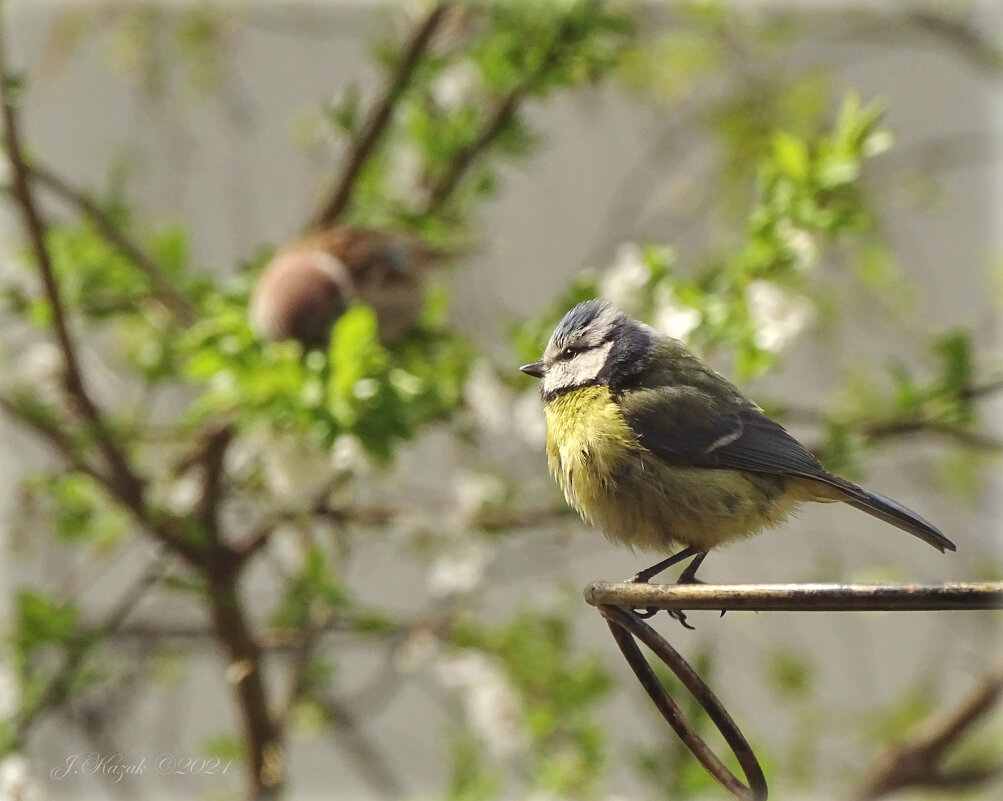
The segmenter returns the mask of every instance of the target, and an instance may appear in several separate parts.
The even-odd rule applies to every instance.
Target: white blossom
[[[473,540],[468,540],[438,555],[431,565],[428,576],[428,591],[435,596],[442,597],[466,593],[476,588],[483,576],[486,568],[493,557],[493,552],[486,543]]]
[[[321,443],[289,432],[273,436],[265,448],[262,461],[264,481],[269,490],[289,507],[300,508],[310,503],[330,484],[334,473],[330,455]]]
[[[814,316],[815,310],[813,304],[806,298],[786,291],[767,281],[755,279],[748,287],[746,296],[755,329],[755,342],[758,347],[773,352],[778,352],[810,323]]]
[[[524,749],[527,743],[522,711],[515,693],[497,660],[493,659],[478,651],[467,649],[445,655],[438,663],[439,676],[444,686],[458,692],[466,720],[472,731],[494,756],[501,758],[511,757]]]
[[[505,500],[506,488],[504,482],[495,474],[480,472],[461,472],[454,478],[454,494],[457,509],[461,518],[467,521],[472,520],[485,506],[498,506]]]
[[[0,722],[11,720],[17,711],[19,700],[19,689],[16,675],[8,659],[0,655]]]
[[[783,219],[778,223],[777,232],[794,257],[794,266],[802,272],[806,272],[814,266],[818,257],[818,249],[816,241],[813,235],[807,231],[794,225],[787,219]]]
[[[233,478],[239,480],[247,478],[256,466],[261,455],[261,442],[263,435],[260,430],[253,430],[245,435],[238,435],[226,450],[224,456],[224,467],[227,474]]]
[[[496,373],[489,363],[482,359],[474,364],[464,387],[464,398],[478,426],[487,432],[496,434],[506,432],[511,420],[511,412],[508,390],[498,378]]]
[[[10,753],[0,761],[0,801],[34,801],[41,798],[41,787],[33,776],[30,763],[26,757],[18,753]]]
[[[424,165],[421,153],[412,143],[402,143],[395,146],[391,152],[389,159],[390,163],[387,172],[387,184],[386,189],[389,197],[408,205],[418,205],[424,198],[423,180],[424,176]]]
[[[305,554],[302,531],[294,525],[278,525],[268,540],[268,551],[282,570],[291,575],[300,571],[303,566]]]
[[[24,347],[14,363],[11,377],[13,385],[30,390],[33,395],[43,402],[51,404],[57,402],[61,394],[61,379],[63,368],[63,357],[58,347],[52,342],[35,342]]]
[[[599,282],[599,296],[628,313],[638,313],[640,304],[640,293],[651,278],[651,273],[640,246],[632,242],[625,242],[618,246],[613,262],[603,274]]]
[[[669,288],[658,293],[656,300],[656,311],[653,323],[653,327],[672,337],[685,342],[690,334],[698,327],[702,319],[702,315],[698,310],[681,303]]]
[[[204,481],[204,469],[196,468],[187,471],[179,477],[171,481],[164,489],[164,501],[169,511],[178,516],[183,516],[192,511],[202,496]]]
[[[331,451],[331,466],[339,473],[350,473],[362,475],[368,473],[372,466],[359,439],[355,436],[350,434],[342,434],[336,438]]]
[[[431,87],[432,98],[436,105],[444,109],[451,110],[467,104],[476,99],[482,84],[480,71],[474,62],[467,59],[451,65],[442,72],[433,83]]]
[[[413,674],[430,662],[438,655],[440,648],[440,640],[433,632],[426,628],[422,627],[413,630],[396,651],[394,655],[394,659],[397,669],[403,673]]]

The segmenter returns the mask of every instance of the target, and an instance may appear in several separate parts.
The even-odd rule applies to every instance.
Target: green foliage
[[[540,142],[517,105],[523,99],[543,100],[556,92],[598,80],[613,69],[630,39],[632,18],[615,4],[578,0],[562,3],[521,2],[487,3],[477,7],[477,21],[471,25],[462,49],[447,49],[431,54],[415,72],[410,88],[397,105],[395,122],[385,139],[385,144],[365,165],[356,190],[352,218],[371,225],[412,228],[432,243],[446,244],[464,241],[474,205],[495,194],[500,182],[499,161],[526,158]],[[357,90],[353,87],[333,106],[331,117],[337,129],[348,134],[357,130]],[[395,69],[397,58],[396,44],[379,44],[376,55],[387,71]],[[469,168],[469,173],[449,194],[442,193],[456,171]],[[476,163],[467,163],[470,153],[482,154]]]
[[[912,733],[917,725],[931,714],[936,707],[937,695],[933,690],[928,681],[922,681],[915,686],[904,688],[903,692],[885,707],[873,710],[861,723],[863,724],[859,730],[870,745],[885,744],[903,741]]]
[[[329,354],[303,354],[296,342],[260,343],[251,331],[246,318],[246,293],[209,298],[206,316],[182,339],[181,348],[186,355],[186,376],[206,388],[189,410],[191,424],[238,412],[243,426],[262,421],[279,429],[292,429],[313,435],[322,444],[331,445],[339,434],[353,433],[371,455],[386,461],[397,443],[412,436],[424,423],[445,417],[459,402],[471,351],[464,340],[446,329],[442,320],[426,317],[407,342],[388,350],[378,342],[375,316],[370,308],[359,305],[345,313],[333,326]]]
[[[858,472],[853,455],[867,440],[898,432],[906,433],[927,428],[949,434],[970,432],[978,421],[975,369],[971,333],[961,328],[934,336],[928,347],[930,367],[923,376],[899,361],[890,362],[880,380],[872,375],[857,375],[847,387],[842,407],[825,416],[825,461],[829,468],[851,474]],[[962,481],[971,475],[971,469],[962,469],[962,462],[953,462],[947,473]],[[869,426],[866,421],[875,419],[886,421]]]
[[[350,602],[345,588],[337,581],[324,551],[315,545],[307,549],[301,569],[290,578],[284,589],[284,594],[273,615],[274,624],[281,627],[300,628],[330,619],[335,611],[346,607]]]
[[[246,322],[249,288],[272,246],[265,245],[232,283],[192,263],[187,232],[177,224],[145,229],[118,178],[97,202],[111,224],[149,256],[148,265],[90,219],[50,222],[45,235],[73,335],[84,332],[83,360],[97,350],[131,398],[105,411],[106,431],[98,432],[54,374],[39,386],[21,384],[7,397],[13,415],[81,469],[49,468],[25,483],[22,522],[87,553],[153,532],[226,560],[235,573],[226,602],[242,605],[252,590],[238,552],[248,519],[267,521],[277,509],[304,525],[330,526],[330,540],[303,535],[294,559],[276,567],[271,610],[243,609],[253,634],[268,626],[308,642],[293,681],[299,691],[286,710],[266,699],[280,728],[290,720],[312,729],[336,725],[324,712],[343,658],[318,635],[329,624],[356,647],[424,633],[441,647],[469,648],[498,666],[515,697],[527,743],[512,766],[465,727],[447,731],[450,800],[484,801],[521,792],[571,798],[598,798],[612,762],[601,709],[613,685],[597,656],[578,647],[570,622],[580,607],[547,614],[528,608],[498,625],[464,605],[418,600],[404,612],[359,606],[350,581],[354,526],[381,538],[406,508],[352,510],[356,495],[368,500],[373,489],[349,469],[304,503],[279,496],[263,475],[278,457],[266,451],[245,473],[222,458],[216,507],[207,514],[157,506],[162,488],[191,478],[196,505],[209,499],[212,455],[202,450],[209,432],[232,430],[239,446],[258,434],[283,435],[324,456],[346,434],[379,462],[389,465],[403,444],[457,413],[476,349],[448,325],[448,292],[430,286],[419,324],[400,341],[383,343],[372,310],[356,305],[335,323],[327,350],[304,353],[295,343],[261,343]],[[550,3],[519,0],[469,5],[424,55],[393,108],[389,125],[363,165],[343,219],[412,233],[432,245],[470,249],[487,201],[498,192],[509,170],[539,151],[544,141],[531,122],[536,105],[614,76],[659,104],[659,116],[685,115],[714,163],[685,209],[700,242],[641,243],[605,274],[581,273],[540,314],[512,326],[512,344],[524,362],[537,359],[555,324],[571,305],[619,286],[629,311],[675,333],[701,352],[718,351],[745,380],[776,364],[786,344],[807,329],[817,312],[837,317],[818,264],[845,265],[871,293],[899,296],[896,272],[864,174],[869,161],[893,144],[878,105],[863,104],[852,92],[838,105],[826,73],[790,69],[787,57],[798,32],[785,17],[746,14],[722,2],[682,2],[665,11],[669,26],[649,35],[645,8],[587,0]],[[923,369],[893,362],[882,376],[862,375],[843,408],[818,415],[827,466],[845,475],[860,471],[860,449],[897,430],[972,431],[977,421],[979,362],[969,332],[960,328],[935,337]],[[172,17],[157,7],[121,7],[102,15],[117,65],[153,98],[209,99],[224,80],[231,15],[215,6]],[[17,722],[55,710],[91,685],[105,633],[73,602],[39,586],[18,592],[10,646],[21,690]],[[812,702],[816,681],[812,662],[796,651],[773,652],[759,675],[792,715],[790,762],[806,774],[814,769],[819,722]],[[656,798],[689,799],[713,792],[712,781],[659,719],[663,739],[646,739],[622,761],[637,766]],[[905,696],[874,715],[870,744],[904,736],[933,706],[930,692],[909,688]],[[52,310],[40,290],[12,281],[2,289],[7,313],[35,335],[53,325]],[[355,81],[321,113],[339,138],[357,138],[374,102]],[[213,603],[204,563],[185,557],[155,589],[194,604]],[[127,509],[108,451],[99,433],[120,449],[141,475],[140,502]],[[223,732],[206,742],[206,756],[244,760],[250,746],[237,732]],[[962,450],[940,463],[958,485],[975,487],[977,462]],[[713,740],[713,728],[673,676],[661,676],[685,712]],[[400,40],[388,38],[376,44],[373,58],[387,80],[400,63]],[[15,748],[13,724],[0,724],[0,752]],[[714,661],[705,649],[694,666],[712,681]],[[476,523],[458,531],[449,516],[449,537],[477,537]],[[84,364],[88,386],[100,386],[106,375]],[[3,79],[17,101],[23,79],[9,73]],[[164,410],[181,395],[188,405],[175,415]]]
[[[870,236],[875,224],[858,181],[866,160],[889,145],[888,131],[880,127],[881,111],[876,107],[864,107],[852,96],[848,96],[827,134],[808,139],[785,130],[773,130],[768,150],[759,157],[754,198],[746,213],[746,240],[736,248],[711,258],[692,278],[682,276],[673,249],[651,245],[641,249],[646,275],[643,285],[632,290],[629,311],[649,320],[665,319],[669,331],[684,324],[681,333],[697,351],[725,350],[734,356],[738,377],[749,380],[775,364],[778,352],[812,320],[816,309],[808,291],[820,244],[833,244],[854,236]],[[515,344],[523,351],[536,332],[532,326],[518,331]],[[593,286],[586,280],[579,283],[562,302],[566,303]],[[614,264],[608,283],[616,281]]]
[[[96,680],[97,674],[92,667],[66,673],[63,666],[68,662],[74,663],[95,643],[95,638],[81,631],[79,610],[74,603],[58,601],[41,591],[27,588],[18,590],[15,601],[13,630],[10,636],[12,661],[16,672],[20,699],[18,717],[34,714],[46,704],[61,704],[86,688]],[[19,746],[13,739],[13,730],[0,731],[0,752],[6,753]]]
[[[814,672],[813,665],[805,655],[799,652],[791,650],[776,650],[770,654],[766,670],[767,678],[773,691],[780,697],[791,700],[804,699],[814,690]]]
[[[486,765],[484,756],[473,740],[464,735],[456,735],[452,737],[449,757],[450,765],[449,783],[445,797],[451,801],[486,801],[497,796],[502,785],[501,779],[497,772]]]
[[[569,622],[562,617],[541,615],[537,612],[522,612],[502,628],[458,627],[452,634],[453,644],[479,649],[500,659],[524,706],[527,730],[531,741],[529,752],[529,779],[532,784],[557,795],[580,798],[592,796],[598,788],[605,766],[605,734],[594,716],[596,706],[611,690],[610,678],[595,656],[577,654],[573,646]]]
[[[82,474],[58,474],[44,473],[25,481],[24,488],[28,497],[27,502],[37,506],[34,512],[46,515],[52,522],[54,536],[68,544],[88,543],[98,547],[109,547],[121,541],[131,529],[131,519],[116,503],[109,499],[105,490],[96,483],[92,477]]]

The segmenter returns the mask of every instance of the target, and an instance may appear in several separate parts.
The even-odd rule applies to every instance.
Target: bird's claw
[[[686,614],[680,609],[673,610],[665,610],[669,616],[675,619],[685,628],[691,630],[696,628],[688,623]],[[642,610],[638,609],[632,609],[631,611],[640,618],[646,620],[655,616],[661,609],[648,607]],[[641,583],[648,584],[649,580],[644,575],[645,570],[635,574],[632,578],[628,579],[626,583]],[[694,577],[683,575],[675,584],[701,584],[706,583]]]
[[[695,627],[687,622],[687,615],[680,609],[675,610],[666,610],[670,616],[675,619],[685,628],[689,630],[695,630]]]

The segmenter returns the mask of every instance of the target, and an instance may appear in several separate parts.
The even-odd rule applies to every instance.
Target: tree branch
[[[91,220],[102,236],[138,269],[147,278],[158,297],[174,311],[184,323],[192,323],[195,319],[195,309],[184,296],[180,294],[155,260],[135,242],[127,236],[120,226],[89,195],[73,186],[63,178],[52,171],[38,164],[26,165],[29,176]]]
[[[74,641],[67,645],[67,651],[62,666],[31,703],[20,710],[14,726],[15,736],[18,740],[23,740],[34,723],[50,708],[63,702],[68,696],[84,660],[93,647],[117,632],[142,598],[163,576],[167,568],[167,558],[162,554],[149,563],[142,575],[121,597],[99,626],[94,629],[79,632]]]
[[[336,524],[353,524],[361,526],[385,527],[405,518],[415,511],[406,507],[373,506],[334,507],[329,504],[326,496],[307,512],[297,511],[282,511],[270,516],[251,531],[235,549],[242,560],[249,559],[266,545],[277,527],[283,523],[292,521],[305,515],[312,515],[327,519]],[[556,520],[570,517],[572,513],[567,506],[509,510],[484,510],[473,517],[469,522],[469,527],[495,531],[536,527]]]
[[[33,414],[8,397],[0,394],[0,408],[14,421],[26,426],[51,445],[71,469],[89,476],[130,513],[137,524],[155,540],[178,554],[191,564],[198,564],[202,557],[202,551],[197,545],[184,537],[163,520],[158,520],[146,505],[130,495],[124,495],[118,492],[118,484],[110,477],[87,461],[78,451],[76,446],[59,426],[52,424],[41,415]]]
[[[350,202],[358,178],[368,158],[381,141],[392,119],[394,109],[409,85],[412,76],[435,32],[449,9],[449,2],[440,2],[432,7],[422,22],[414,29],[385,90],[351,144],[342,169],[324,203],[313,219],[313,227],[329,227],[344,213]]]
[[[279,794],[287,772],[279,727],[271,714],[262,671],[262,651],[250,628],[237,586],[239,565],[232,551],[216,543],[206,564],[205,574],[208,584],[208,596],[215,634],[227,658],[226,680],[234,687],[244,728],[244,736],[247,747],[248,797],[254,800],[276,798]]]
[[[569,19],[565,18],[540,63],[496,103],[477,137],[455,155],[447,170],[435,185],[429,191],[425,209],[425,214],[431,214],[441,209],[452,195],[468,171],[480,156],[495,140],[512,120],[521,103],[534,88],[539,80],[558,60],[574,29]]]
[[[158,520],[147,505],[131,494],[122,494],[118,483],[111,477],[89,463],[80,453],[67,434],[57,425],[52,424],[41,415],[31,413],[6,396],[0,395],[0,408],[15,421],[28,427],[49,443],[73,470],[89,476],[111,496],[117,499],[132,515],[137,524],[153,538],[183,558],[190,564],[198,564],[202,557],[200,548],[175,531],[164,521]]]
[[[344,705],[331,697],[320,702],[332,725],[332,734],[342,743],[344,750],[351,754],[359,773],[367,780],[371,787],[388,800],[404,798],[407,794],[405,786],[392,770],[380,751],[373,745],[362,730],[359,722]]]
[[[99,410],[87,391],[74,342],[69,330],[66,313],[45,239],[46,228],[29,185],[29,171],[23,154],[15,99],[11,92],[20,91],[7,68],[4,31],[0,28],[0,111],[6,152],[11,165],[12,194],[20,210],[23,226],[41,278],[52,316],[52,329],[64,362],[63,382],[66,393],[87,424],[110,470],[109,480],[115,487],[117,496],[126,499],[130,507],[142,507],[145,484],[128,464],[124,455],[117,445]]]
[[[949,751],[956,746],[969,730],[998,706],[1003,695],[1003,662],[984,675],[980,682],[955,708],[949,709],[927,724],[912,740],[901,744],[886,754],[853,795],[854,801],[873,801],[909,787],[972,788],[1003,775],[1003,761],[989,766],[968,767],[944,770],[943,763]]]
[[[954,48],[958,53],[991,75],[999,75],[1003,69],[1003,52],[998,45],[983,35],[974,27],[967,24],[958,18],[940,13],[917,11],[904,15],[904,20],[918,30],[935,36]]]

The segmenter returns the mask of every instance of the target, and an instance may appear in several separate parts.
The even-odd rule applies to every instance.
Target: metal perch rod
[[[628,608],[656,608],[670,610],[691,610],[702,609],[736,611],[906,611],[1003,609],[1003,582],[950,583],[934,585],[896,584],[804,584],[670,585],[599,581],[588,585],[584,591],[585,601],[594,606],[610,605]]]
[[[738,801],[767,801],[768,789],[764,773],[750,745],[715,694],[676,650],[632,610],[639,609],[691,610],[696,609],[776,611],[910,611],[1003,609],[1003,582],[952,583],[937,585],[906,585],[896,584],[658,585],[624,582],[594,582],[584,589],[585,599],[604,616],[620,649],[655,706],[711,776]],[[737,759],[747,783],[743,783],[711,750],[656,676],[634,638],[648,646],[654,655],[679,678],[716,726]]]

